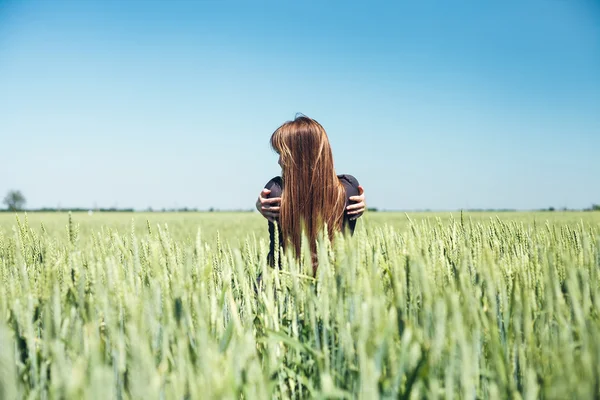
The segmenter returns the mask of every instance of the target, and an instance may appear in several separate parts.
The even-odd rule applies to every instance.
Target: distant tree
[[[600,204],[592,204],[591,210],[594,211],[600,211]]]
[[[26,204],[26,200],[24,196],[20,191],[16,190],[12,190],[8,192],[3,201],[3,204],[7,206],[10,211],[17,211],[22,210],[25,204]]]

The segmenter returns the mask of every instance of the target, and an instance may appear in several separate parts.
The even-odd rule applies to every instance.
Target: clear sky
[[[365,188],[369,206],[402,210],[418,209],[584,207],[600,202],[600,2],[580,0],[416,1],[405,2],[179,1],[0,1],[0,195],[13,188],[23,190],[30,207],[145,207],[252,208],[259,191],[270,178],[280,173],[276,155],[269,147],[270,134],[299,111],[319,121],[329,134],[338,173],[353,173]]]

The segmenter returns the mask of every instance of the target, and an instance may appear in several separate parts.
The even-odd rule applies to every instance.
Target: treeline
[[[582,209],[569,209],[565,207],[558,209],[553,207],[549,207],[544,209],[540,209],[539,211],[545,211],[549,212],[560,211],[600,211],[600,204],[592,204],[590,207]]]
[[[51,212],[126,212],[251,212],[255,210],[251,209],[232,209],[222,210],[214,208],[205,209],[191,208],[186,207],[180,208],[163,208],[157,209],[149,208],[141,210],[137,210],[133,208],[118,208],[114,207],[108,208],[68,208],[70,207],[60,208],[44,207],[44,208],[12,210],[10,209],[0,209],[0,212],[15,212],[15,211],[31,213],[42,212],[46,213]]]
[[[44,207],[45,208],[11,210],[9,209],[1,209],[0,212],[15,212],[15,211],[32,213],[39,212],[90,212],[88,211],[97,212],[132,212],[136,211],[132,208],[100,208],[96,209],[90,208],[58,208]]]
[[[82,208],[78,207],[72,208],[67,207],[63,208],[43,207],[45,208],[10,210],[12,209],[0,209],[0,213],[5,212],[23,212],[34,213],[38,212],[42,213],[59,212],[145,212],[178,212],[176,213],[196,212],[253,212],[255,209],[220,209],[212,207],[208,209],[191,208],[187,207],[177,208],[159,208],[155,209],[150,207],[145,209],[123,208],[109,207],[111,208]],[[557,208],[551,207],[534,210],[522,210],[510,208],[503,208],[499,209],[491,208],[487,209],[481,208],[467,209],[459,210],[465,212],[499,212],[497,213],[506,212],[533,211],[546,212],[565,212],[588,211],[600,211],[600,204],[594,204],[590,207],[582,209]],[[419,210],[382,210],[372,207],[368,207],[366,211],[371,212],[385,211],[392,212],[439,212],[440,210],[425,209]],[[458,210],[443,210],[446,211],[460,211]]]

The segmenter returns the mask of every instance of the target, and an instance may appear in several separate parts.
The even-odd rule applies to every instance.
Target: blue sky
[[[269,149],[269,134],[299,111],[320,121],[329,134],[338,173],[354,174],[366,189],[369,206],[387,209],[419,209],[583,207],[600,202],[600,3],[585,0],[364,2],[218,1],[0,1],[0,195],[13,188],[23,190],[30,207],[148,207],[251,208],[262,185],[278,173],[277,156]]]

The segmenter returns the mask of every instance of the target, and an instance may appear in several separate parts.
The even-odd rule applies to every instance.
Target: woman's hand
[[[359,195],[355,196],[351,196],[349,199],[355,203],[346,207],[347,214],[351,216],[349,220],[354,220],[360,217],[364,212],[366,208],[365,196],[364,195],[364,190],[362,186],[358,186],[359,191]]]
[[[281,200],[281,197],[267,198],[267,197],[271,192],[271,190],[265,188],[261,192],[257,200],[256,205],[257,210],[267,219],[271,222],[275,222],[279,216]]]

